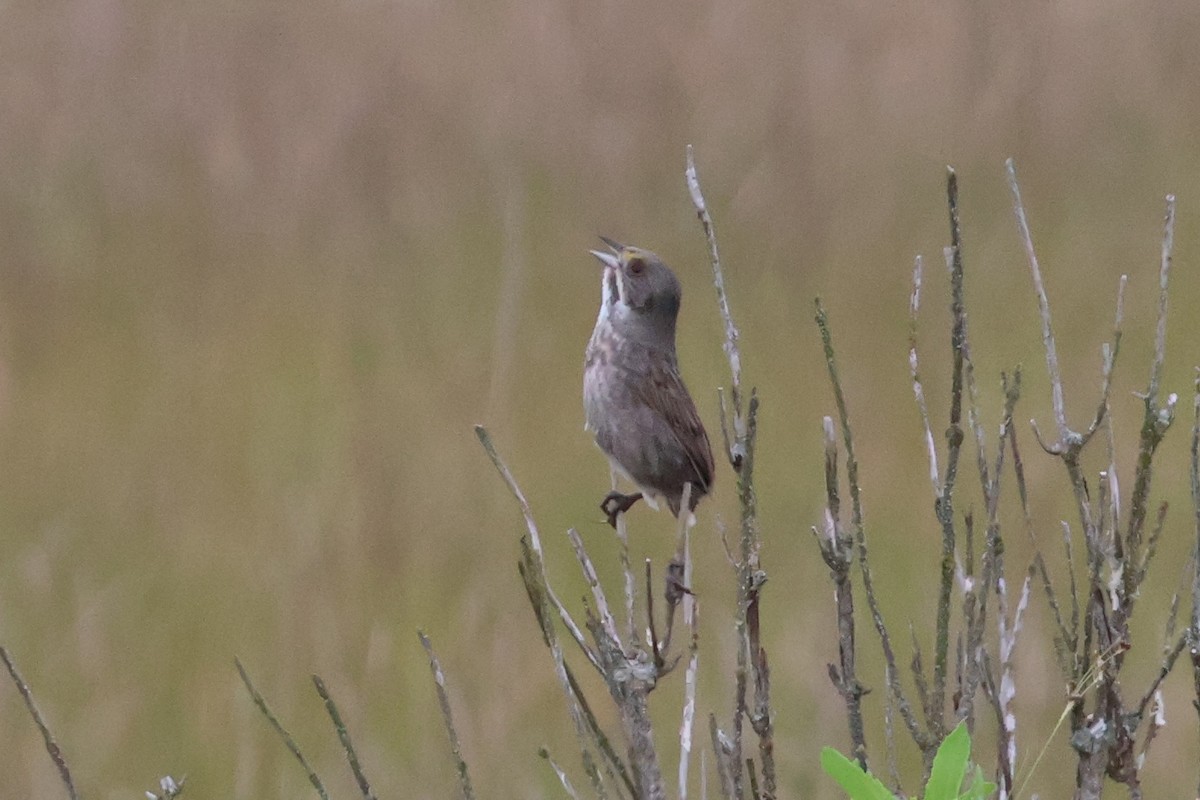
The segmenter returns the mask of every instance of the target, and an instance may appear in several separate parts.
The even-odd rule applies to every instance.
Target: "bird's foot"
[[[695,593],[684,583],[685,563],[677,556],[671,559],[667,568],[665,597],[669,607],[673,609],[682,599],[684,595],[695,597]]]
[[[607,522],[615,529],[618,515],[627,511],[639,500],[643,498],[642,493],[624,494],[612,490],[599,505],[600,510],[606,515]]]

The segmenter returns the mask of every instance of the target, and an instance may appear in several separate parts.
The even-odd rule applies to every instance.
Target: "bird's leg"
[[[660,649],[664,656],[668,651],[670,645],[675,623],[676,611],[685,594],[695,597],[695,593],[691,589],[684,585],[684,579],[685,566],[682,560],[677,556],[672,558],[668,564],[665,579],[665,598],[667,605],[667,630]],[[665,674],[668,669],[659,674]]]
[[[618,515],[627,511],[639,500],[643,498],[642,493],[624,494],[614,490],[607,495],[598,507],[605,514],[608,522],[615,530]]]

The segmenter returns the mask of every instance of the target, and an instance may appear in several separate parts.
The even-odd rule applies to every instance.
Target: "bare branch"
[[[824,515],[824,533],[816,535],[817,542],[834,584],[834,599],[838,633],[839,664],[828,664],[829,675],[846,708],[852,754],[864,771],[867,767],[865,734],[860,700],[867,690],[858,680],[856,666],[857,653],[856,648],[853,593],[851,581],[851,571],[853,564],[854,540],[843,531],[840,514],[837,439],[832,419],[826,415],[823,420],[825,448],[825,475],[827,503]]]
[[[1195,699],[1192,704],[1200,716],[1200,369],[1197,369],[1194,382],[1193,423],[1190,451],[1190,481],[1194,515],[1194,536],[1192,556],[1191,595],[1191,616],[1188,633]],[[1200,786],[1196,795],[1200,798]]]
[[[728,773],[730,790],[740,800],[743,795],[743,765],[742,744],[743,718],[748,718],[758,738],[764,791],[768,797],[774,797],[775,787],[771,714],[769,706],[769,682],[765,651],[758,640],[757,619],[760,589],[767,578],[759,563],[760,542],[757,515],[757,501],[753,480],[754,458],[759,402],[756,392],[751,388],[748,403],[743,405],[739,333],[731,314],[712,220],[703,197],[691,145],[687,149],[687,187],[708,243],[719,310],[725,325],[725,351],[730,365],[733,414],[731,426],[722,394],[722,432],[730,462],[737,476],[737,491],[741,513],[741,549],[734,566],[737,572],[738,611],[735,626],[739,641],[735,679],[735,697],[729,755],[724,759],[717,753]],[[747,682],[752,674],[754,682],[755,700],[753,713],[747,703]]]
[[[567,534],[573,546],[584,576],[591,590],[605,632],[615,643],[620,643],[621,639],[613,616],[609,608],[605,592],[600,584],[597,572],[576,529],[570,528]]]
[[[474,429],[481,444],[507,486],[518,502],[521,511],[526,523],[534,549],[541,555],[542,548],[537,526],[534,520],[531,508],[510,470],[500,457],[488,432],[484,426],[476,425]]]
[[[871,575],[861,499],[861,489],[858,478],[858,463],[855,455],[853,436],[850,429],[848,409],[841,384],[827,315],[821,302],[818,298],[815,302],[815,320],[821,335],[826,362],[842,429],[843,445],[846,451],[846,469],[851,498],[851,524],[857,548],[860,570],[872,620],[880,640],[888,670],[888,685],[906,726],[916,742],[924,751],[929,745],[929,737],[919,726],[899,679],[894,649],[884,620]]]
[[[1112,385],[1112,380],[1116,359],[1119,353],[1122,336],[1124,295],[1128,279],[1128,275],[1122,274],[1119,280],[1112,344],[1102,344],[1102,384],[1101,397],[1096,411],[1092,421],[1083,437],[1085,441],[1091,438],[1107,416]]]
[[[30,689],[18,670],[6,648],[0,646],[0,658],[4,663],[14,684],[20,693],[28,711],[42,735],[45,747],[57,770],[71,800],[79,800],[65,757],[36,705]]]
[[[702,193],[694,158],[693,147],[689,144],[686,149],[687,166],[685,176],[690,196],[704,230],[709,249],[713,272],[713,279],[719,307],[724,324],[726,337],[725,348],[731,371],[731,390],[734,412],[734,428],[735,440],[734,447],[729,450],[729,457],[735,469],[739,469],[741,456],[745,455],[736,449],[746,434],[742,412],[741,377],[741,360],[739,344],[739,332],[733,320],[726,293],[713,222]]]
[[[732,776],[729,765],[729,760],[732,755],[732,745],[727,736],[718,726],[715,715],[710,713],[709,718],[709,724],[710,734],[722,795],[725,800],[735,800],[736,795]]]
[[[539,755],[549,763],[567,794],[573,800],[579,800],[579,797],[572,783],[569,778],[562,769],[550,755],[547,749],[544,747],[539,749]]]
[[[316,690],[323,702],[326,710],[334,725],[339,739],[345,752],[354,777],[364,800],[377,800],[362,769],[356,752],[351,741],[347,728],[342,719],[339,711],[326,686],[321,678],[315,674],[311,676]]]
[[[329,796],[321,780],[302,753],[294,739],[282,725],[266,703],[265,699],[254,685],[239,659],[235,657],[234,661],[238,672],[252,699],[256,706],[283,741],[285,745],[306,772],[310,782],[322,800],[329,800]]]
[[[688,664],[685,674],[684,705],[680,730],[679,795],[680,800],[685,800],[688,796],[688,775],[690,756],[692,749],[694,721],[695,715],[699,651],[698,647],[699,637],[699,610],[694,598],[689,598],[692,603],[691,610],[685,603],[685,618],[691,630],[691,640]]]
[[[1169,395],[1166,404],[1160,407],[1158,399],[1165,356],[1168,287],[1172,255],[1175,220],[1175,196],[1167,195],[1159,275],[1158,314],[1154,355],[1147,389],[1143,398],[1145,407],[1138,458],[1130,504],[1130,516],[1124,542],[1129,563],[1136,564],[1140,554],[1141,539],[1148,508],[1152,474],[1151,468],[1154,453],[1173,420],[1176,395]],[[1129,570],[1125,576],[1124,590],[1127,597],[1131,597],[1136,593],[1135,570]]]
[[[915,399],[922,422],[929,466],[929,473],[935,499],[941,494],[941,484],[936,447],[918,367],[917,326],[921,295],[923,266],[922,257],[917,255],[914,262],[912,286],[910,302],[909,365]]]
[[[537,526],[530,507],[513,475],[496,450],[489,434],[483,425],[475,425],[475,432],[485,451],[517,501],[522,512],[529,535],[530,545],[537,556],[538,563],[544,571],[544,555]],[[547,578],[539,582],[539,591],[544,592],[546,598],[574,640],[596,669],[600,672],[600,667],[595,655],[588,646],[582,631],[563,604],[556,595]],[[538,601],[531,597],[537,609]]]
[[[626,631],[627,640],[631,643],[637,642],[637,628],[634,614],[635,580],[630,559],[628,541],[627,523],[624,511],[615,515],[615,533],[617,537],[619,546],[619,557],[624,577],[624,596]],[[610,468],[611,487],[614,492],[618,489],[618,476],[615,469]]]
[[[955,556],[955,535],[953,498],[963,437],[961,422],[964,390],[967,332],[964,292],[964,278],[957,180],[956,174],[952,168],[947,169],[947,197],[951,234],[951,246],[944,251],[951,283],[951,346],[952,372],[949,425],[946,434],[948,448],[946,468],[941,484],[941,494],[936,503],[936,514],[942,529],[941,579],[937,605],[933,676],[927,722],[932,742],[940,742],[945,734],[944,703],[949,643],[950,598],[953,580]],[[932,762],[932,747],[923,748],[927,770]]]
[[[1173,247],[1175,223],[1176,197],[1172,194],[1165,197],[1166,208],[1160,260],[1158,309],[1155,344],[1155,352],[1147,395],[1147,403],[1152,406],[1156,405],[1165,359],[1167,313],[1168,309],[1168,285],[1171,265],[1173,257]]]
[[[558,636],[550,614],[550,598],[544,566],[540,553],[523,537],[521,541],[522,550],[521,575],[525,582],[527,592],[542,629],[544,642],[551,652],[556,674],[575,728],[583,766],[598,796],[602,798],[607,796],[602,777],[592,757],[591,748],[593,744],[603,756],[606,772],[619,776],[631,797],[636,796],[636,790],[631,777],[597,722],[573,673],[565,662]],[[586,643],[582,646],[599,673],[603,676],[605,671],[597,656]]]
[[[1050,308],[1040,268],[1033,245],[1032,238],[1015,171],[1014,161],[1010,158],[1005,163],[1020,235],[1032,275],[1041,318],[1043,342],[1052,388],[1052,401],[1061,446],[1071,440],[1071,432],[1067,426],[1061,375],[1052,325]]]
[[[464,800],[473,800],[474,794],[469,775],[467,764],[462,754],[461,745],[454,724],[442,667],[429,639],[422,630],[418,630],[418,637],[428,657],[442,716],[450,741],[452,753],[454,757],[461,790]]]

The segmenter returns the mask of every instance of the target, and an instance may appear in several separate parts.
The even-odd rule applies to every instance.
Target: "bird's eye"
[[[645,263],[643,259],[635,257],[629,260],[627,265],[630,272],[635,275],[639,275],[645,270]]]

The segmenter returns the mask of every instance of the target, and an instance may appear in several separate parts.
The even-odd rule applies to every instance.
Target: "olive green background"
[[[843,715],[824,668],[836,655],[829,580],[808,531],[822,517],[821,417],[833,409],[810,310],[819,294],[832,316],[857,437],[878,587],[906,662],[910,619],[929,654],[939,541],[906,359],[912,257],[927,258],[921,354],[937,433],[948,408],[945,164],[961,174],[970,322],[988,434],[999,424],[999,371],[1025,365],[1026,398],[1019,413],[1038,535],[1061,579],[1060,519],[1074,519],[1061,466],[1037,451],[1024,420],[1051,421],[1036,309],[1004,182],[1003,159],[1015,156],[1056,315],[1071,419],[1081,426],[1097,402],[1100,342],[1110,336],[1118,275],[1129,272],[1126,336],[1113,399],[1119,464],[1128,488],[1151,346],[1164,194],[1181,197],[1165,388],[1180,392],[1181,419],[1164,446],[1156,496],[1173,502],[1161,556],[1140,605],[1125,695],[1138,697],[1155,667],[1167,606],[1194,537],[1186,474],[1192,367],[1200,362],[1196,241],[1200,225],[1200,14],[1192,3],[1047,2],[749,3],[520,2],[212,3],[60,0],[7,4],[0,15],[0,638],[21,665],[88,798],[137,797],[163,774],[188,775],[188,798],[307,797],[307,780],[251,705],[232,665],[238,654],[339,798],[356,792],[308,675],[319,672],[338,699],[380,797],[449,797],[456,784],[417,627],[429,632],[444,661],[460,733],[481,797],[563,796],[535,748],[546,743],[562,764],[579,763],[568,718],[515,571],[522,522],[471,431],[485,422],[534,505],[562,596],[573,601],[584,591],[563,532],[578,526],[611,580],[616,553],[594,505],[608,488],[607,466],[582,430],[581,358],[598,302],[596,266],[586,252],[600,233],[656,250],[678,271],[686,291],[679,332],[682,368],[716,440],[716,387],[729,383],[704,241],[683,185],[685,143],[693,143],[717,226],[744,351],[745,377],[762,395],[759,483],[779,762],[784,797],[840,797],[816,765],[820,746],[848,747]],[[1034,593],[1017,660],[1022,776],[1048,741],[1030,788],[1050,798],[1069,794],[1074,763],[1063,732],[1052,730],[1064,700],[1040,593]],[[732,580],[715,530],[737,523],[730,471],[722,464],[715,497],[701,508],[695,544],[703,619],[700,712],[728,719],[732,683]],[[56,774],[13,686],[0,680],[0,796],[61,797]],[[1147,796],[1192,797],[1199,744],[1185,674],[1168,681],[1168,724],[1148,759]],[[882,685],[876,636],[860,627],[872,751],[882,766]],[[629,516],[637,557],[664,563],[672,547],[670,520],[639,508]],[[682,676],[670,676],[653,698],[667,762],[673,764]],[[1004,522],[1014,587],[1031,554],[1006,473]],[[973,448],[965,454],[961,508],[979,507]],[[914,791],[912,747],[901,754]]]

